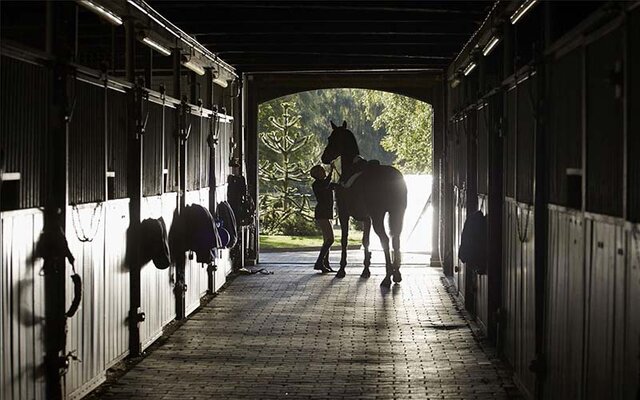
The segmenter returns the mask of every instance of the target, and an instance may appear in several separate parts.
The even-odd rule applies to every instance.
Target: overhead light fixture
[[[465,67],[463,74],[464,72],[464,76],[468,76],[475,68],[476,67],[476,63],[472,61]]]
[[[122,19],[117,15],[104,7],[89,0],[78,0],[77,3],[83,6],[107,21],[108,22],[114,25],[119,26],[123,24]]]
[[[218,77],[214,77],[212,81],[216,84],[222,87],[222,88],[226,88],[228,87],[228,83],[227,81],[222,79]]]
[[[516,24],[518,20],[519,20],[539,1],[537,0],[525,0],[517,10],[512,14],[510,18],[511,24]]]
[[[161,54],[165,56],[167,56],[171,55],[171,50],[168,48],[162,45],[156,41],[143,34],[141,34],[141,41],[148,46]]]
[[[185,58],[187,57],[183,58],[182,65],[199,75],[201,76],[205,74],[205,71],[203,67],[197,63],[191,58]]]
[[[488,43],[485,46],[482,51],[483,55],[485,56],[489,55],[495,46],[499,43],[500,39],[496,36],[492,36]]]

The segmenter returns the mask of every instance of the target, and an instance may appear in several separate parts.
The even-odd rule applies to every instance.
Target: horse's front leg
[[[370,278],[370,269],[369,269],[371,262],[371,253],[369,250],[370,239],[371,219],[369,218],[365,218],[363,226],[363,232],[362,243],[364,251],[364,269],[361,275],[362,278]]]
[[[347,250],[348,242],[349,220],[349,216],[339,215],[339,217],[341,228],[341,254],[340,267],[337,273],[336,278],[342,278],[346,276],[345,268],[347,264]]]

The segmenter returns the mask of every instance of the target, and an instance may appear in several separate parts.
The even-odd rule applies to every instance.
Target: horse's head
[[[345,120],[341,126],[336,125],[331,121],[332,132],[329,136],[327,145],[321,157],[321,161],[325,164],[328,164],[340,156],[347,156],[351,159],[360,153],[353,133],[347,129],[347,124]]]

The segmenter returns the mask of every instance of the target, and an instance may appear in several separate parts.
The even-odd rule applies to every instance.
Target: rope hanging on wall
[[[71,213],[72,223],[76,236],[80,242],[92,242],[97,235],[102,220],[103,202],[97,202],[93,210],[89,227],[90,234],[88,237],[82,223],[79,210],[77,205],[73,204]],[[97,221],[95,220],[97,215]]]

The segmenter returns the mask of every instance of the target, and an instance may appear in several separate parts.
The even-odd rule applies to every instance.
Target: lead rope
[[[89,237],[87,235],[81,221],[79,211],[77,204],[72,204],[72,211],[71,215],[72,219],[72,223],[76,236],[80,242],[92,242],[97,235],[99,228],[101,224],[103,207],[104,202],[98,202],[94,208],[91,218],[89,228],[93,231]],[[96,214],[98,219],[96,223]]]

